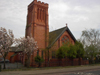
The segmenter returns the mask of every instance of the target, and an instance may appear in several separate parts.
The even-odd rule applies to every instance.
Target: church
[[[29,36],[31,35],[35,40],[36,42],[37,40],[38,50],[34,52],[33,51],[33,55],[32,53],[30,60],[31,58],[30,62],[32,63],[30,65],[34,67],[36,67],[36,64],[34,58],[38,55],[44,59],[44,64],[43,62],[42,66],[48,66],[48,60],[49,62],[49,66],[56,66],[60,65],[58,63],[58,59],[56,57],[56,51],[65,43],[69,42],[74,45],[76,40],[74,36],[71,32],[67,25],[67,23],[65,27],[49,32],[49,26],[48,21],[49,23],[48,18],[49,18],[48,9],[48,4],[40,1],[35,0],[31,2],[28,6],[27,22],[26,27],[25,37]],[[14,53],[14,48],[12,48],[12,51],[10,51],[7,57],[7,59],[11,60],[9,61],[13,63],[14,62],[19,62],[19,61],[24,64],[25,60],[25,56],[23,55],[22,51],[15,51]],[[71,62],[70,58],[69,60],[68,58],[67,63],[65,59],[62,61],[62,65],[65,66],[73,65],[71,63]],[[73,61],[75,62],[74,65],[79,65],[78,60]],[[81,62],[83,62],[82,60]],[[65,62],[65,65],[64,64]]]
[[[52,49],[52,52],[50,52],[55,54],[55,50],[56,50],[61,47],[63,43],[69,42],[73,44],[74,44],[76,40],[72,33],[71,32],[67,25],[64,27],[51,32],[49,32],[49,26],[48,21],[49,23],[48,18],[49,18],[48,9],[48,4],[40,1],[34,0],[33,2],[28,5],[28,11],[27,20],[26,31],[26,35],[24,36],[30,36],[31,33],[32,35],[32,36],[35,40],[36,42],[37,40],[38,49],[37,53],[41,56],[44,57],[44,53],[43,50],[47,48],[49,48],[51,51]],[[52,57],[52,53],[50,56]]]

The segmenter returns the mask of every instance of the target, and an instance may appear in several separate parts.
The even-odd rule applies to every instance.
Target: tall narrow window
[[[45,9],[43,12],[43,19],[45,22]]]
[[[41,19],[42,13],[42,9],[40,9],[40,21]]]
[[[39,7],[37,10],[37,19],[39,19]]]
[[[43,11],[43,21],[44,19],[44,9]]]
[[[41,20],[43,20],[43,8],[41,11]]]
[[[40,7],[39,10],[38,18],[40,21]]]

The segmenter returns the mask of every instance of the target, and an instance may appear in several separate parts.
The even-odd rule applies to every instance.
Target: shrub
[[[37,66],[40,67],[42,62],[44,62],[44,59],[39,56],[36,56],[35,58],[35,62],[39,65]]]

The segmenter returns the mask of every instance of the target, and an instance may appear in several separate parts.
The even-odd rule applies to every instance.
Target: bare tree
[[[4,70],[5,68],[5,59],[7,55],[10,50],[10,48],[14,41],[12,40],[14,40],[14,36],[12,31],[10,30],[8,30],[8,33],[6,29],[1,27],[0,30],[0,52],[2,56],[4,59]]]
[[[30,61],[31,55],[33,52],[34,51],[38,49],[37,44],[37,42],[31,37],[27,36],[27,38],[24,37],[19,39],[16,39],[16,44],[17,42],[16,46],[19,48],[16,50],[20,50],[19,49],[23,51],[25,55],[26,59],[25,57],[26,60],[25,63],[28,68],[30,65]]]
[[[94,60],[94,58],[99,51],[100,49],[100,31],[99,30],[91,29],[90,30],[86,30],[82,31],[81,40],[81,41],[83,44],[85,48],[86,54],[89,58],[90,57],[91,60]]]

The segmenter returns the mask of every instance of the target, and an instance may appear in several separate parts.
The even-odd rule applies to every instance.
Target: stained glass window
[[[69,42],[69,40],[68,36],[63,36],[62,40],[62,44]]]

